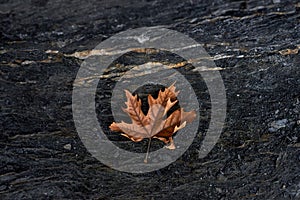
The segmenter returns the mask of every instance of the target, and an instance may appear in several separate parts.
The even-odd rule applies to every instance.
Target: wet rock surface
[[[0,56],[1,60],[0,77],[1,114],[0,155],[0,199],[296,199],[300,198],[300,69],[300,59],[298,51],[300,47],[300,4],[296,1],[231,1],[227,0],[203,1],[194,0],[186,1],[86,1],[1,1],[0,10]],[[160,26],[184,33],[201,44],[212,57],[222,76],[226,88],[227,102],[227,115],[224,130],[215,147],[205,158],[199,160],[197,151],[201,145],[201,132],[185,154],[169,166],[151,173],[141,174],[132,174],[116,171],[106,166],[91,156],[82,143],[76,131],[72,116],[72,94],[73,82],[80,65],[85,57],[90,55],[95,45],[121,31],[145,26]],[[104,120],[104,128],[109,138],[121,147],[145,149],[148,141],[135,144],[118,134],[110,132],[107,127],[113,120],[109,109],[110,103],[109,98],[119,72],[131,66],[151,62],[169,63],[182,73],[186,73],[200,99],[202,114],[200,129],[204,132],[208,126],[210,105],[206,87],[202,80],[193,75],[192,68],[180,58],[164,52],[151,51],[127,53],[112,64],[112,69],[97,90],[97,96],[101,101],[101,105],[96,104],[100,119]],[[154,142],[153,149],[158,148],[162,144]]]

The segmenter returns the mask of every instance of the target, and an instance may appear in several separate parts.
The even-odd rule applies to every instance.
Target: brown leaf
[[[157,134],[155,135],[158,137],[171,137],[173,133],[177,132],[175,131],[174,130],[177,125],[178,127],[183,123],[185,122],[190,123],[195,119],[196,115],[195,111],[185,112],[184,113],[183,109],[179,109],[175,111],[169,116],[164,124],[164,128]]]
[[[133,96],[129,91],[125,90],[127,101],[125,104],[127,105],[127,108],[125,110],[123,107],[123,111],[127,113],[131,119],[133,123],[144,126],[148,124],[149,124],[149,120],[144,114],[141,109],[141,99],[138,100],[138,99],[137,95]]]
[[[182,108],[175,111],[167,118],[167,113],[177,102],[177,96],[179,91],[175,92],[176,88],[173,83],[171,86],[167,88],[163,91],[159,91],[158,97],[155,100],[150,94],[148,97],[149,109],[147,115],[142,112],[141,107],[142,104],[140,99],[138,99],[137,95],[133,96],[129,91],[125,90],[127,100],[126,104],[127,108],[122,110],[128,114],[132,121],[132,123],[130,124],[123,122],[119,123],[113,122],[110,126],[110,130],[118,132],[123,132],[123,136],[127,137],[133,141],[136,142],[140,141],[145,138],[156,138],[170,145],[166,148],[173,149],[175,148],[172,137],[174,133],[186,126],[186,123],[191,123],[195,119],[196,115],[196,111],[185,112]]]
[[[174,83],[169,87],[167,88],[163,91],[160,90],[157,99],[154,99],[150,94],[148,97],[148,102],[149,106],[151,106],[155,104],[159,104],[165,107],[166,104],[169,99],[172,101],[176,100],[177,96],[179,92],[180,91],[175,92],[176,88],[174,85],[176,83]]]

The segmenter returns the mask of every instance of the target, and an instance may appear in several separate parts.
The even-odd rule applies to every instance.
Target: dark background
[[[0,97],[0,124],[1,128],[0,141],[0,199],[300,199],[300,193],[300,72],[299,68],[300,60],[298,52],[300,48],[300,2],[287,0],[259,1],[218,0],[210,1],[189,0],[159,1],[144,0],[104,1],[40,1],[2,0],[0,7]],[[93,49],[97,44],[118,32],[133,28],[158,25],[181,32],[201,43],[214,60],[223,78],[227,93],[228,109],[225,128],[216,146],[205,159],[198,159],[196,151],[201,144],[197,137],[188,151],[174,163],[163,169],[145,174],[129,174],[113,170],[93,158],[80,140],[73,123],[71,106],[72,84],[82,61],[80,52]],[[132,54],[119,62],[125,61],[134,63],[139,56]],[[110,87],[104,92],[110,94]]]

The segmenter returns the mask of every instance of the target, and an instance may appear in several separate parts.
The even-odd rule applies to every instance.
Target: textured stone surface
[[[0,199],[184,199],[300,199],[300,127],[299,123],[300,115],[300,60],[298,52],[300,45],[300,4],[296,1],[232,1],[226,0],[204,1],[193,0],[187,1],[86,1],[11,1],[7,0],[0,3],[0,59],[0,97],[0,124],[1,128],[0,141]],[[163,169],[151,173],[135,175],[114,171],[93,158],[86,150],[76,132],[72,118],[71,102],[72,85],[83,58],[95,45],[118,32],[132,28],[158,25],[179,31],[201,43],[213,58],[223,78],[228,98],[228,111],[225,127],[220,139],[215,147],[205,159],[198,159],[197,152],[201,144],[200,138],[195,138],[194,142],[187,152],[174,163]],[[180,71],[188,74],[195,89],[201,97],[204,116],[209,110],[209,97],[206,92],[206,87],[198,82],[187,64],[180,64],[181,59],[166,52],[129,52],[114,63],[118,70],[134,64],[141,64],[147,61],[160,62],[171,62]],[[111,70],[96,94],[102,104],[97,106],[98,111],[105,114],[100,116],[109,125],[113,120],[110,114],[108,101],[114,81],[109,75],[118,71]],[[144,149],[147,142],[135,144],[114,133],[109,132],[106,127],[109,138],[125,148],[131,147]],[[284,119],[288,120],[282,127],[271,132],[272,123]],[[202,130],[207,129],[208,118],[203,117],[201,125]]]

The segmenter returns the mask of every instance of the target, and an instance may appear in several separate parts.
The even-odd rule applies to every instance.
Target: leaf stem
[[[144,163],[147,163],[148,162],[148,158],[149,154],[151,141],[151,137],[150,136],[148,143],[147,151],[144,161]]]

